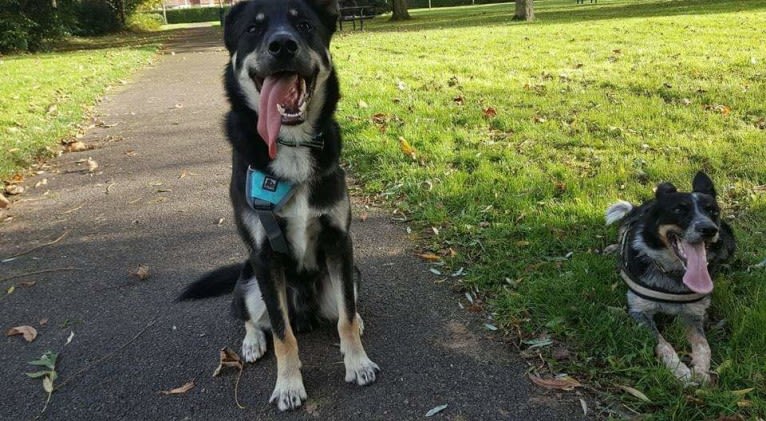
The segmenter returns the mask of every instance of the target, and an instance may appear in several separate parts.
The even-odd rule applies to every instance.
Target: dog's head
[[[716,200],[716,192],[712,181],[704,172],[698,172],[692,182],[692,192],[679,192],[673,184],[663,183],[657,186],[654,205],[649,215],[652,227],[663,248],[663,252],[680,262],[685,272],[683,279],[684,284],[693,291],[701,293],[709,293],[714,287],[707,267],[708,263],[707,248],[719,240],[720,218],[720,209]]]
[[[332,72],[332,62],[329,50],[330,39],[335,30],[338,10],[337,0],[252,0],[236,4],[225,18],[224,31],[224,41],[229,52],[231,69],[248,106],[258,114],[258,132],[268,145],[270,158],[274,159],[277,151],[276,142],[282,129],[296,133],[311,133],[313,124],[320,114],[323,103],[322,88]]]

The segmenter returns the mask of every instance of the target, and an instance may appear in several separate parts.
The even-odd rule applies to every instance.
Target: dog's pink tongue
[[[259,134],[268,145],[269,155],[270,159],[275,159],[277,152],[277,140],[281,125],[281,115],[277,108],[280,103],[287,103],[294,93],[297,75],[278,75],[266,77],[261,88],[259,107],[259,116],[257,128]]]
[[[697,293],[708,294],[713,290],[713,283],[707,268],[706,250],[704,242],[693,244],[686,242],[682,242],[682,246],[686,257],[686,271],[683,277],[683,282],[688,288]]]

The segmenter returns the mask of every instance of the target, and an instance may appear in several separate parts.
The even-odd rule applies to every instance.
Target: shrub
[[[184,23],[207,22],[220,21],[221,17],[222,9],[217,7],[200,7],[198,8],[176,9],[168,10],[166,12],[168,24]],[[224,8],[222,13],[226,13],[228,8]]]
[[[120,29],[120,23],[116,13],[105,1],[99,0],[81,0],[76,9],[77,27],[74,32],[79,35],[100,35],[116,31]]]
[[[164,22],[162,15],[155,13],[135,13],[128,17],[127,27],[130,31],[137,32],[144,32],[158,30]]]

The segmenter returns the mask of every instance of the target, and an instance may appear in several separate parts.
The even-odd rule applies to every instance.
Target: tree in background
[[[515,9],[514,20],[523,20],[530,21],[534,20],[534,0],[515,0]]]
[[[396,21],[410,19],[410,16],[408,11],[407,0],[392,0],[392,15],[391,20]]]

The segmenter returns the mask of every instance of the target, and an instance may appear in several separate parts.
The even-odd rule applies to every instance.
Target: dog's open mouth
[[[306,114],[317,76],[316,72],[311,76],[307,78],[293,72],[281,72],[263,78],[254,77],[255,84],[260,92],[258,127],[258,132],[266,142],[269,148],[269,155],[272,160],[276,157],[277,149],[276,143],[278,138],[281,125],[297,125],[303,123],[306,119]]]
[[[683,263],[685,271],[683,278],[683,283],[691,290],[698,293],[707,294],[713,291],[713,283],[707,267],[706,243],[703,241],[692,243],[686,241],[677,234],[673,233],[668,233],[668,239],[672,249],[677,258]]]

